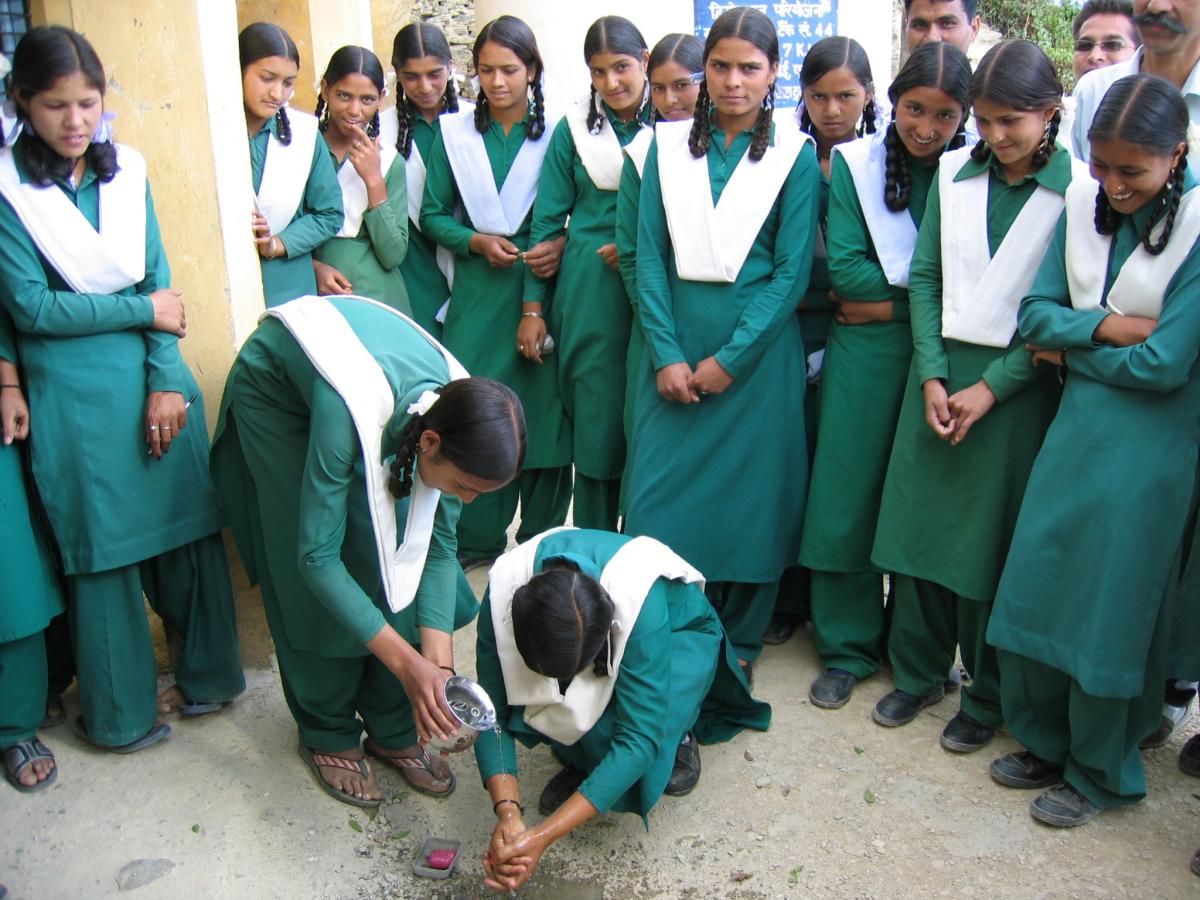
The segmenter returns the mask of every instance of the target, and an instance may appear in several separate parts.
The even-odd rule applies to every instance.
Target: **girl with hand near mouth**
[[[535,37],[526,23],[512,16],[502,16],[481,28],[472,52],[482,94],[473,112],[443,117],[427,161],[428,170],[420,224],[427,237],[454,254],[455,274],[442,337],[469,372],[502,381],[517,393],[529,415],[529,445],[525,468],[515,482],[469,506],[458,523],[459,555],[465,566],[497,556],[507,545],[506,531],[521,500],[520,541],[564,522],[570,499],[570,435],[559,394],[557,354],[542,354],[530,344],[527,320],[543,316],[540,304],[523,304],[533,271],[545,278],[557,270],[560,241],[533,242],[530,235],[533,205],[549,141],[542,90],[542,62]]]
[[[962,688],[960,710],[941,733],[943,748],[968,753],[984,747],[1002,721],[996,657],[985,641],[988,617],[1030,469],[1057,404],[1058,383],[1035,363],[1016,331],[1016,311],[1048,246],[1073,171],[1071,156],[1055,140],[1061,115],[1061,85],[1051,62],[1034,43],[1017,40],[1000,43],[986,54],[970,81],[973,110],[982,138],[976,146],[944,153],[928,198],[910,268],[909,301],[914,352],[886,475],[871,562],[880,570],[894,573],[896,599],[889,641],[895,688],[876,705],[873,718],[884,726],[901,726],[944,696],[943,681],[959,647],[973,683]]]
[[[334,52],[323,76],[316,117],[334,163],[341,192],[345,219],[337,235],[315,249],[313,265],[319,294],[355,294],[379,300],[408,315],[410,311],[408,294],[399,267],[408,249],[408,210],[404,162],[394,147],[378,140],[380,125],[379,105],[384,91],[383,67],[374,53],[362,47],[346,46]]]
[[[888,90],[893,119],[884,132],[834,147],[827,235],[830,279],[839,302],[837,316],[830,330],[821,376],[819,428],[799,560],[811,570],[813,638],[826,670],[810,687],[810,699],[817,707],[838,708],[847,703],[855,683],[876,671],[884,655],[886,634],[880,572],[871,566],[870,555],[882,489],[912,353],[912,339],[907,312],[909,267],[929,192],[942,153],[964,145],[963,126],[968,112],[971,71],[965,55],[950,43],[928,42],[912,53]]]
[[[327,149],[320,136],[316,117],[288,108],[299,69],[299,52],[289,35],[277,25],[257,21],[243,29],[238,38],[245,118],[249,140],[255,203],[251,214],[252,234],[260,257],[265,301],[268,308],[317,291],[311,251],[338,233],[344,222],[340,186]]]
[[[591,74],[591,90],[561,120],[552,135],[535,202],[531,240],[537,242],[566,235],[568,239],[552,299],[547,279],[528,278],[524,298],[526,311],[538,311],[547,317],[525,316],[517,339],[527,357],[536,361],[547,330],[558,338],[560,392],[573,434],[574,478],[574,521],[579,527],[616,531],[621,472],[625,461],[624,411],[626,370],[632,310],[619,270],[615,230],[617,195],[624,156],[621,149],[646,128],[652,110],[646,74],[649,52],[641,33],[628,19],[608,15],[591,24],[584,39],[584,57]]]
[[[1159,725],[1163,679],[1183,669],[1167,650],[1186,623],[1192,595],[1178,592],[1179,551],[1187,533],[1200,433],[1200,306],[1194,301],[1200,288],[1200,196],[1187,169],[1188,110],[1176,87],[1159,77],[1136,73],[1118,80],[1105,95],[1089,128],[1091,172],[1076,175],[1038,276],[1020,306],[1021,335],[1035,350],[1035,360],[1069,369],[1060,407],[1030,475],[987,635],[999,653],[1004,718],[1011,734],[1027,748],[993,761],[990,774],[1004,786],[1048,789],[1031,804],[1032,816],[1057,827],[1083,824],[1102,810],[1139,802],[1148,790],[1138,744]]]

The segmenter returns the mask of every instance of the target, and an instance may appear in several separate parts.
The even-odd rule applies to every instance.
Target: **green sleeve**
[[[1006,402],[1034,382],[1049,374],[1051,366],[1039,366],[1034,364],[1032,353],[1026,350],[1021,336],[1018,331],[1005,354],[992,361],[985,369],[981,379],[992,392],[998,402]]]
[[[313,158],[299,213],[278,235],[285,245],[289,260],[309,253],[327,240],[335,236],[342,226],[344,214],[340,187],[329,150],[322,137],[318,135],[315,143]]]
[[[154,312],[149,296],[88,293],[51,289],[38,250],[15,212],[6,200],[0,200],[0,303],[9,314],[17,331],[52,336],[67,337],[152,327]]]
[[[348,496],[351,490],[362,490],[355,473],[355,464],[360,455],[359,441],[351,416],[342,399],[331,386],[319,378],[315,383],[310,411],[312,423],[303,478],[299,486],[300,497],[297,560],[301,575],[312,592],[329,612],[357,641],[364,644],[378,634],[385,624],[383,613],[348,572],[342,559],[342,547],[347,525]]]
[[[676,336],[668,266],[673,264],[657,163],[657,141],[653,140],[644,167],[639,203],[636,274],[639,293],[638,311],[650,359],[655,370],[686,360]]]
[[[837,294],[846,299],[856,301],[883,301],[896,299],[896,290],[888,281],[875,253],[869,230],[849,167],[840,154],[834,154],[830,183],[829,212],[826,239],[830,283]]]
[[[417,625],[450,634],[454,632],[454,619],[457,596],[457,575],[458,571],[456,530],[461,508],[461,499],[443,493],[437,508],[430,543],[415,600]]]
[[[636,314],[638,303],[637,278],[637,240],[639,199],[641,187],[641,180],[633,160],[625,156],[618,191],[616,212],[615,235],[620,271],[628,296]]]
[[[614,712],[613,735],[609,750],[580,786],[579,791],[601,813],[607,812],[649,769],[661,752],[666,738],[664,713],[670,681],[670,653],[664,649],[669,648],[671,636],[668,612],[668,592],[670,583],[659,580],[648,594],[621,661],[611,704]]]
[[[16,341],[16,334],[10,316],[0,309],[0,359],[15,364],[19,363]]]
[[[152,329],[142,331],[146,353],[147,392],[170,391],[183,393],[183,361],[179,348],[179,340],[176,335]],[[146,203],[147,207],[146,236],[146,276],[137,286],[137,294],[148,295],[159,289],[170,286],[170,270],[157,219],[149,186],[147,181]]]
[[[364,221],[372,250],[382,268],[386,271],[396,270],[407,256],[409,233],[409,219],[407,205],[407,182],[403,157],[397,154],[385,176],[387,199],[381,204],[364,212]]]
[[[489,594],[485,593],[477,620],[476,667],[476,678],[494,704],[501,737],[497,741],[484,734],[474,744],[476,762],[484,785],[490,777],[499,774],[518,775],[518,769],[515,744],[512,734],[506,727],[511,715],[511,709],[507,701],[506,690],[496,647]]]
[[[931,186],[925,211],[920,227],[910,269],[909,303],[915,362],[919,385],[931,379],[947,380],[949,367],[942,338],[942,289],[940,239],[940,197],[937,179]]]
[[[575,204],[576,188],[574,174],[575,148],[568,121],[564,118],[559,120],[550,139],[538,182],[536,197],[533,205],[529,244],[532,246],[543,241],[555,239],[565,234],[567,222]],[[553,280],[539,278],[526,266],[523,302],[536,302],[545,305],[549,287]]]
[[[1018,325],[1021,336],[1028,342],[1040,347],[1055,349],[1074,347],[1089,348],[1096,346],[1093,337],[1095,329],[1108,314],[1106,310],[1076,310],[1072,307],[1065,265],[1066,229],[1066,211],[1058,220],[1051,242],[1028,294],[1022,299],[1018,312]]]
[[[427,175],[424,195],[421,206],[420,224],[423,234],[435,243],[446,248],[455,254],[464,257],[470,255],[470,241],[475,232],[454,218],[460,200],[453,174],[440,131],[435,137],[430,154],[426,157]]]
[[[819,194],[821,183],[820,170],[813,147],[810,142],[804,148],[785,180],[779,196],[779,223],[774,244],[774,271],[768,284],[745,306],[731,339],[713,358],[734,379],[743,375],[755,365],[772,338],[792,315],[808,287],[820,211]]]

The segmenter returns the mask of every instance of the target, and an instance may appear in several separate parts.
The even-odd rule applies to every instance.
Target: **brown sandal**
[[[365,759],[361,758],[357,760],[316,751],[300,744],[297,752],[313,774],[320,788],[333,797],[345,803],[364,808],[378,808],[383,799],[369,799],[359,798],[348,792],[340,790],[325,780],[320,773],[321,768],[338,768],[357,773],[366,781],[370,776],[370,768]]]
[[[386,754],[383,748],[374,742],[370,737],[364,741],[363,749],[366,753],[399,771],[413,790],[437,798],[448,797],[456,788],[456,779],[447,762],[439,756],[435,757],[422,745],[418,743],[395,755]],[[413,756],[406,754],[415,748],[420,754]]]

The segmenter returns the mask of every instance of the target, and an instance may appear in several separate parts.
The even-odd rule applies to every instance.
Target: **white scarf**
[[[655,128],[642,128],[622,150],[626,153],[633,162],[639,178],[643,178],[643,173],[648,153],[655,134]]]
[[[385,373],[329,299],[310,295],[268,309],[259,320],[274,316],[282,322],[304,350],[319,374],[335,389],[349,408],[362,449],[368,502],[381,574],[389,607],[394,614],[411,605],[420,584],[441,492],[426,485],[415,470],[403,542],[398,546],[395,500],[388,489],[389,469],[381,457],[382,436],[395,410],[395,399]],[[406,322],[440,352],[446,362],[451,381],[468,377],[468,373],[442,345],[405,315],[378,301],[354,295],[340,297],[374,305]],[[427,391],[407,410],[411,413],[424,413],[438,395]]]
[[[1017,308],[1033,281],[1065,202],[1060,194],[1039,184],[1021,209],[993,257],[989,252],[987,212],[990,172],[988,167],[975,176],[958,182],[953,179],[970,158],[971,148],[966,147],[942,155],[938,174],[941,209],[941,249],[942,255],[943,337],[977,345],[1004,348],[1010,345],[1017,326]],[[1072,161],[1078,171],[1084,164]],[[1055,152],[1068,152],[1060,146]]]
[[[885,130],[872,135],[834,146],[833,152],[841,156],[847,165],[853,180],[856,194],[866,222],[877,257],[890,285],[901,288],[908,288],[909,269],[918,231],[911,214],[907,209],[895,213],[887,207],[884,201],[884,192],[886,181],[886,161]]]
[[[274,132],[270,132],[260,185],[255,200],[258,210],[265,216],[270,227],[270,234],[279,234],[290,224],[300,207],[307,185],[319,132],[317,119],[312,115],[288,108],[287,112],[292,138],[288,145],[280,143]]]
[[[575,146],[576,152],[595,187],[603,191],[616,191],[619,187],[621,170],[624,158],[620,141],[606,114],[601,112],[601,125],[599,133],[593,134],[588,130],[587,120],[593,108],[593,104],[587,96],[577,101],[567,113],[566,118]],[[650,133],[650,129],[642,126],[638,133]]]
[[[1191,253],[1200,234],[1200,191],[1191,188],[1182,198],[1166,248],[1159,256],[1151,255],[1140,242],[1122,265],[1105,299],[1103,293],[1114,236],[1097,234],[1094,225],[1095,201],[1099,185],[1087,172],[1073,179],[1067,191],[1066,270],[1073,309],[1092,310],[1101,308],[1103,298],[1108,310],[1116,314],[1158,319],[1169,283]],[[1153,239],[1160,237],[1163,225],[1160,220],[1153,232]]]
[[[679,278],[690,281],[735,283],[754,242],[801,150],[810,137],[794,129],[775,128],[774,142],[758,162],[750,161],[748,152],[743,155],[714,208],[707,157],[694,158],[687,145],[693,122],[660,122],[656,129],[659,171],[663,202]]]
[[[441,131],[446,151],[462,201],[474,229],[481,233],[511,236],[519,231],[533,204],[544,158],[550,142],[547,135],[536,141],[526,138],[498,192],[482,134],[476,130],[473,112],[441,116]],[[547,131],[551,130],[551,123],[547,122]]]
[[[354,238],[358,236],[368,204],[367,185],[348,158],[343,160],[338,170],[337,175],[341,191],[344,213],[343,225],[335,237],[344,238]],[[382,172],[385,176],[398,154],[394,146],[381,144],[380,151]]]
[[[115,143],[119,170],[111,181],[99,183],[99,230],[95,229],[66,195],[57,186],[40,187],[32,183],[21,183],[10,145],[0,149],[0,192],[12,206],[22,224],[42,254],[73,290],[79,293],[114,294],[139,283],[145,278],[147,170],[145,159],[131,147]]]
[[[423,233],[420,224],[420,214],[427,175],[427,169],[415,140],[411,147],[410,156],[406,163],[406,176],[408,212],[411,225],[418,233]],[[440,245],[436,245],[435,254],[435,261],[447,282],[449,288],[453,288],[455,268],[454,254],[448,249]],[[444,320],[444,315],[438,321]]]
[[[612,697],[624,652],[648,592],[660,577],[703,586],[703,576],[663,544],[649,537],[637,537],[622,546],[603,568],[599,581],[614,603],[614,617],[610,637],[610,657],[607,677],[596,675],[591,666],[576,674],[563,695],[556,679],[536,673],[527,667],[516,646],[511,610],[514,592],[534,576],[534,563],[538,545],[546,536],[568,529],[558,528],[547,531],[498,558],[489,575],[489,591],[492,619],[508,704],[525,707],[524,720],[528,725],[560,744],[573,745],[596,724],[604,713]]]

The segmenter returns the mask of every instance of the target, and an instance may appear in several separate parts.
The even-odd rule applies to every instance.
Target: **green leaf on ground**
[[[355,818],[351,817],[348,822],[348,826],[354,831],[358,833],[363,833],[364,830],[363,827]]]
[[[862,747],[858,746],[854,746],[853,749],[857,755],[861,755],[865,753],[865,751]]]
[[[864,791],[863,798],[868,804],[873,804],[876,802],[877,798],[874,792],[869,788]]]
[[[397,803],[402,802],[409,794],[409,792],[403,791],[399,791],[392,795],[391,801]]]
[[[799,866],[791,869],[788,876],[788,882],[789,886],[796,886],[799,882],[799,877],[804,870],[804,866]]]
[[[196,834],[199,834],[201,830],[200,824],[195,824],[191,827],[191,831]]]
[[[405,830],[396,832],[391,835],[391,840],[402,840],[406,838],[411,832],[410,830]]]

